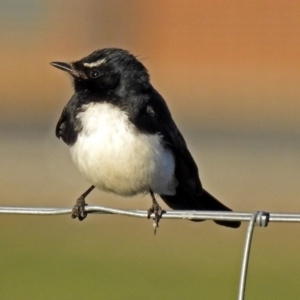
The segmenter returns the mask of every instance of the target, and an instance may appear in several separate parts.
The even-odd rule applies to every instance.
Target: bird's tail
[[[173,209],[182,210],[194,210],[215,211],[233,211],[227,207],[210,194],[205,190],[203,190],[202,194],[199,196],[188,195],[184,190],[178,187],[176,191],[176,195],[171,196],[161,195],[161,197],[166,203],[169,206]],[[213,221],[216,223],[223,226],[234,228],[238,228],[242,223],[238,221]],[[191,221],[199,222],[203,220],[195,220],[191,219]]]

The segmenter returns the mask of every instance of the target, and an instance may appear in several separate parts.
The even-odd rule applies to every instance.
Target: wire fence
[[[199,211],[177,211],[169,210],[161,217],[164,219],[192,219],[205,220],[228,221],[236,221],[249,222],[246,234],[241,267],[241,271],[238,292],[238,300],[243,300],[245,297],[247,274],[252,239],[255,226],[263,227],[267,227],[270,222],[291,222],[295,223],[300,222],[300,214],[288,213],[276,213],[260,211],[254,212],[221,212]],[[38,215],[58,215],[71,214],[73,208],[58,208],[36,207],[0,207],[0,214]],[[149,212],[145,210],[127,210],[111,208],[99,206],[86,206],[85,209],[88,213],[121,215],[133,217],[147,218]]]

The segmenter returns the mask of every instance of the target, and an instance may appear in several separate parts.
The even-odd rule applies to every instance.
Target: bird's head
[[[127,51],[115,48],[105,48],[107,49],[98,50],[80,60],[71,63],[57,62],[52,62],[51,65],[60,69],[70,74],[73,79],[75,91],[78,92],[86,91],[91,93],[104,94],[117,90],[117,89],[128,90],[139,88],[146,88],[149,84],[149,76],[145,67],[131,54]]]

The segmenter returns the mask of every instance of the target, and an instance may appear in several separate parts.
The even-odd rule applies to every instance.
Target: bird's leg
[[[149,190],[150,194],[152,198],[152,206],[149,208],[148,213],[148,220],[153,212],[154,213],[155,229],[155,233],[156,231],[157,226],[158,228],[158,224],[163,214],[167,212],[161,208],[155,198],[154,194],[152,190]]]
[[[96,187],[92,185],[89,189],[85,192],[77,199],[76,203],[73,208],[72,211],[71,217],[73,218],[77,218],[81,221],[85,219],[87,215],[87,213],[85,210],[85,206],[87,205],[85,201],[86,196]]]

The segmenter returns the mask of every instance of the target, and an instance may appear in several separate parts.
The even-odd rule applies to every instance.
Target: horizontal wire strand
[[[227,212],[205,211],[191,211],[169,210],[161,217],[164,219],[190,219],[205,220],[228,221],[240,221],[249,222],[254,212]],[[73,208],[41,207],[8,207],[2,206],[0,209],[0,214],[34,215],[58,215],[71,214]],[[88,206],[84,208],[88,213],[107,214],[114,214],[135,217],[146,218],[149,213],[145,210],[133,210],[121,209],[99,206]],[[268,222],[300,222],[300,213],[288,213],[268,212]]]

